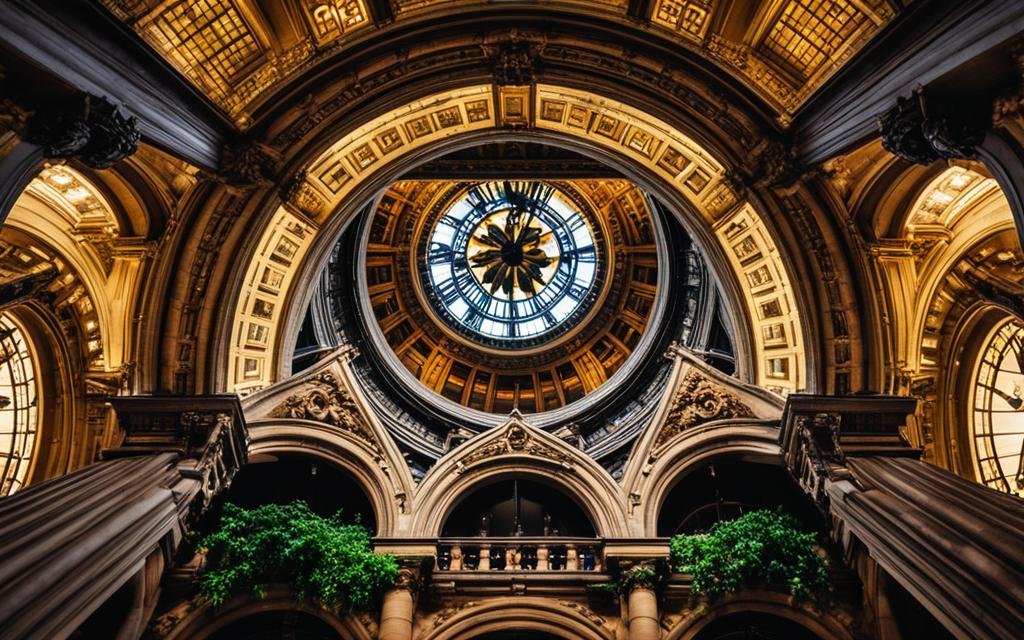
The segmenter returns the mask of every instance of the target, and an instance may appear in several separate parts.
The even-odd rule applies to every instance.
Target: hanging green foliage
[[[317,515],[302,500],[283,505],[269,504],[249,510],[230,503],[225,504],[218,529],[201,540],[199,548],[207,550],[207,567],[200,581],[200,590],[217,607],[233,594],[248,592],[260,598],[265,597],[265,585],[274,582],[287,582],[298,598],[313,597],[328,606],[344,610],[369,608],[383,591],[394,584],[398,574],[398,566],[393,556],[373,553],[369,531],[363,525],[342,523],[340,513],[328,518]]]
[[[707,534],[678,535],[671,538],[670,549],[673,566],[679,571],[692,575],[692,589],[694,593],[712,597],[745,586],[772,585],[788,587],[793,596],[804,596],[827,587],[827,573],[824,559],[817,554],[815,548],[815,534],[801,531],[797,520],[791,515],[769,510],[755,510],[730,521],[717,522]]]

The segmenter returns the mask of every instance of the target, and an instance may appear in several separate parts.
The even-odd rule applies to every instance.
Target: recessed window
[[[996,328],[990,336],[976,365],[972,398],[973,447],[979,481],[1000,491],[1024,496],[1024,325],[1017,321],[1009,321]]]
[[[36,368],[31,348],[22,330],[6,315],[0,315],[0,461],[3,471],[0,495],[8,495],[20,489],[25,483],[34,448],[38,424],[38,387],[35,374]]]

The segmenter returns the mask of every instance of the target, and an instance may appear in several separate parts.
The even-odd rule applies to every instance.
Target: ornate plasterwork
[[[673,397],[671,407],[654,442],[654,450],[658,449],[687,429],[715,420],[734,418],[755,418],[753,411],[734,394],[705,376],[695,369],[691,369],[683,379]]]
[[[737,196],[726,183],[724,167],[692,140],[667,123],[617,101],[600,98],[589,92],[541,84],[536,87],[535,111],[537,128],[559,131],[582,137],[630,157],[662,176],[682,192],[708,220],[715,220],[737,203]]]
[[[379,450],[375,437],[365,425],[355,402],[334,374],[330,372],[320,372],[306,382],[304,390],[289,396],[271,412],[270,417],[313,420],[337,427],[353,435],[375,450]]]
[[[266,91],[309,64],[338,40],[370,24],[364,0],[299,0],[290,9],[305,20],[290,23],[291,33],[275,33],[270,19],[259,4],[241,0],[100,0],[114,16],[128,23],[135,32],[201,91],[244,128],[248,123],[247,109]]]
[[[573,457],[549,445],[530,432],[533,428],[523,421],[518,411],[513,411],[508,422],[502,427],[498,427],[498,437],[478,448],[473,449],[458,460],[456,464],[456,473],[462,473],[468,468],[483,461],[506,455],[537,457],[556,463],[564,469],[571,471],[575,461]]]
[[[757,384],[782,394],[802,390],[805,386],[804,353],[801,320],[793,287],[779,251],[765,224],[749,204],[744,204],[716,222],[716,234],[724,247],[728,258],[740,279],[740,285],[750,309],[749,320],[753,326],[753,340],[757,356]]]
[[[656,0],[651,15],[651,23],[669,29],[707,55],[723,63],[749,82],[764,98],[778,109],[784,121],[896,15],[894,9],[884,0],[840,0],[824,3],[808,0],[762,3],[753,14],[741,38],[733,39],[711,30],[712,17],[724,4],[717,0]]]
[[[742,203],[727,178],[724,166],[692,139],[673,126],[626,104],[588,92],[540,83],[533,88],[529,105],[535,117],[526,127],[558,133],[604,147],[652,171],[694,205],[695,210],[714,227],[744,293],[758,358],[756,383],[783,393],[805,388],[804,350],[797,301],[780,255],[764,222],[749,203]],[[402,156],[456,135],[498,129],[502,125],[496,112],[495,95],[512,88],[476,85],[429,96],[394,109],[347,133],[304,169],[306,178],[299,184],[291,183],[288,194],[303,190],[308,202],[322,201],[322,206],[308,220],[308,229],[315,229],[368,179]],[[244,393],[271,384],[280,374],[281,309],[296,302],[289,296],[302,294],[290,290],[306,250],[312,246],[312,233],[286,267],[270,265],[281,274],[276,292],[274,314],[264,313],[257,323],[268,328],[261,344],[243,344],[255,301],[267,294],[261,290],[262,264],[280,221],[268,226],[259,244],[261,255],[250,263],[241,295],[236,299],[235,322],[231,325],[233,366],[226,381],[228,389]],[[293,129],[284,131],[277,138],[283,143],[319,122],[312,117],[300,119]],[[708,116],[728,124],[729,115],[709,107]],[[337,100],[351,100],[346,89]],[[745,253],[752,242],[757,254]],[[277,216],[290,209],[282,206]],[[729,249],[744,251],[742,257]],[[553,50],[548,44],[544,56]]]

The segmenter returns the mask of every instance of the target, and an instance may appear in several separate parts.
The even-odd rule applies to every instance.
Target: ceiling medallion
[[[432,308],[450,329],[469,339],[487,346],[509,349],[533,347],[563,335],[577,325],[593,305],[605,272],[590,213],[579,210],[565,194],[541,181],[485,182],[472,186],[441,215],[427,232],[427,242],[421,245],[426,254],[420,261],[422,285]]]

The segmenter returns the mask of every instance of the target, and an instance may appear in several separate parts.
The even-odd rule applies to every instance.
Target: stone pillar
[[[660,626],[658,621],[657,600],[653,585],[640,583],[632,586],[628,596],[628,640],[657,640],[660,636]]]
[[[386,592],[383,599],[379,631],[378,636],[379,640],[412,640],[413,622],[416,607],[415,596],[416,587],[418,582],[414,571],[407,569],[401,569],[395,586]]]
[[[876,568],[898,583],[957,638],[1017,638],[1024,623],[1024,548],[1020,543],[1020,533],[1024,528],[1024,503],[1017,497],[999,493],[917,459],[920,451],[908,445],[900,429],[917,404],[914,398],[883,396],[834,397],[793,394],[788,396],[779,437],[785,463],[800,486],[813,499],[830,524],[833,538],[850,559],[863,548],[872,560],[853,563],[870,595],[878,583]],[[878,606],[879,621],[890,626],[888,605]]]

